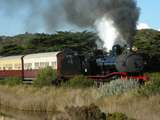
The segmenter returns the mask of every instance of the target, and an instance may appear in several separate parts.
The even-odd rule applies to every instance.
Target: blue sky
[[[139,8],[140,6],[141,12],[139,22],[139,23],[143,23],[148,24],[149,27],[157,29],[160,29],[160,0],[154,0],[154,2],[150,0],[139,0],[137,1]]]
[[[24,28],[27,26],[24,21],[25,21],[28,16],[27,16],[28,11],[27,9],[22,11],[19,10],[15,15],[9,14],[11,15],[6,15],[1,8],[3,5],[2,3],[0,6],[0,35],[14,35],[24,33],[27,31]],[[160,28],[160,0],[154,0],[154,2],[150,0],[137,0],[138,6],[140,7],[141,11],[140,18],[138,23],[140,24],[140,28],[153,28],[159,30]],[[40,26],[35,30],[32,30],[38,32],[44,32],[43,30],[43,26],[44,25]],[[32,32],[32,31],[28,31],[28,32]]]

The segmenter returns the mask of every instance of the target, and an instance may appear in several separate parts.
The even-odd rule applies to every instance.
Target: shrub
[[[70,80],[63,84],[63,86],[68,87],[80,88],[78,87],[82,88],[81,87],[83,88],[88,87],[90,87],[94,85],[94,81],[90,79],[89,79],[86,77],[82,75],[77,75],[79,76],[76,76],[71,79]]]
[[[106,120],[106,116],[105,113],[102,112],[99,107],[93,104],[90,105],[90,106],[74,107],[67,107],[65,108],[68,115],[69,115],[70,119],[71,120]]]
[[[23,83],[21,78],[15,77],[7,77],[9,78],[5,78],[1,80],[0,79],[0,84],[5,85],[13,86],[22,84]]]
[[[120,79],[112,81],[110,83],[106,84],[100,88],[99,87],[100,92],[102,95],[103,96],[108,96],[119,95],[130,90],[134,89],[139,87],[139,85],[138,81],[134,80],[123,80]]]
[[[84,106],[78,107],[79,106],[74,107],[74,106],[69,107],[65,107],[65,110],[66,112],[62,114],[61,115],[56,117],[56,120],[65,120],[63,119],[68,120],[134,120],[136,119],[128,118],[125,114],[121,113],[118,113],[118,112],[110,114],[111,113],[106,113],[102,112],[100,108],[97,106],[93,104],[92,104],[88,106]]]
[[[108,120],[134,120],[136,119],[128,118],[125,114],[116,112],[117,113],[108,114],[107,119]]]
[[[137,95],[142,95],[147,96],[151,95],[160,94],[160,73],[151,73],[149,74],[150,78],[150,81],[144,86],[140,88],[135,92],[139,94]]]
[[[56,71],[51,68],[52,67],[46,67],[48,68],[44,68],[40,70],[39,71],[37,75],[36,79],[33,83],[34,86],[42,87],[43,86],[48,86],[52,85],[52,83],[55,79],[56,81],[57,76]]]

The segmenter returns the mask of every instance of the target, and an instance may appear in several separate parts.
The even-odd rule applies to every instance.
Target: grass
[[[69,105],[87,105],[99,98],[98,92],[94,89],[90,88],[86,89],[76,89],[64,88],[46,87],[40,88],[28,86],[12,86],[14,87],[6,86],[0,86],[0,104],[6,106],[6,107],[10,107],[21,110],[34,111],[57,111],[61,110],[63,111],[65,106]]]
[[[39,111],[43,112],[52,111],[50,112],[64,111],[64,110],[66,106],[80,106],[89,105],[93,103],[100,107],[102,111],[106,113],[110,113],[119,112],[124,113],[128,116],[132,118],[143,120],[159,120],[160,116],[160,95],[156,95],[148,97],[140,96],[134,96],[133,94],[129,93],[122,94],[122,95],[106,97],[107,96],[101,96],[98,89],[96,88],[77,89],[69,88],[53,88],[49,87],[39,88],[24,86],[12,86],[14,87],[6,86],[0,86],[0,104],[5,106],[6,107],[12,107],[10,108],[26,111],[35,111],[35,112]]]
[[[64,84],[63,82],[62,85],[63,87],[67,87],[68,89],[68,87],[73,88],[79,88],[83,89],[84,88],[93,87],[94,85],[94,81],[90,79],[89,80],[86,76],[80,75],[78,75],[72,78],[68,81],[67,80]]]
[[[144,96],[148,96],[155,95],[160,93],[160,73],[150,73],[149,75],[151,80],[144,86],[139,89],[137,89],[135,93],[137,94],[135,95]]]
[[[10,77],[6,78],[0,79],[0,85],[4,85],[15,86],[23,84],[22,83],[22,79],[21,78],[13,77]]]
[[[105,86],[101,88],[87,87],[83,88],[63,87],[55,88],[57,87],[37,87],[21,85],[14,86],[4,85],[0,85],[0,104],[6,107],[25,111],[39,111],[43,112],[52,111],[50,112],[65,111],[65,106],[82,106],[89,105],[93,103],[101,108],[102,111],[106,113],[112,113],[117,112],[124,113],[128,116],[139,120],[159,120],[160,116],[160,96],[159,91],[160,87],[158,83],[159,83],[160,75],[159,73],[153,73],[155,74],[150,74],[152,80],[144,86],[139,88],[135,87],[138,85],[125,83],[126,87],[119,87],[118,89],[122,90],[121,92],[117,94],[109,95],[107,93],[108,85],[105,85]],[[111,90],[115,88],[117,84],[117,83],[111,83],[109,89]],[[119,81],[115,81],[113,82],[118,82],[119,86]]]
[[[137,82],[139,81],[133,80],[124,80],[118,79],[114,81],[112,81],[108,84],[106,84],[99,89],[102,96],[109,96],[120,95],[126,92],[130,92],[130,91],[140,87],[139,83]]]

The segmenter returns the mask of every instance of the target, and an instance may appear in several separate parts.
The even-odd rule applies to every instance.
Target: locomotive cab
[[[115,45],[111,48],[113,49],[107,54],[105,54],[96,60],[97,64],[101,69],[101,74],[107,74],[113,72],[117,72],[115,65],[116,63],[115,64],[116,58],[117,56],[121,55],[123,50],[121,46],[119,45]]]

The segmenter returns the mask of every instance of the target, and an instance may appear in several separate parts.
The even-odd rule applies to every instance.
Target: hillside
[[[143,30],[137,31],[137,33],[135,37],[135,40],[134,44],[138,49],[139,52],[142,53],[147,61],[147,63],[149,63],[147,67],[147,70],[160,70],[159,66],[160,62],[160,32],[152,29],[148,30]]]
[[[12,37],[6,37],[0,40],[0,55],[3,56],[13,55],[22,54],[27,54],[31,53],[44,52],[57,51],[62,50],[66,48],[70,48],[77,51],[82,52],[84,52],[92,50],[96,48],[96,46],[95,41],[99,38],[94,34],[95,33],[83,31],[85,32],[74,32],[76,33],[70,32],[58,32],[55,34],[27,34],[29,33],[19,35]]]

